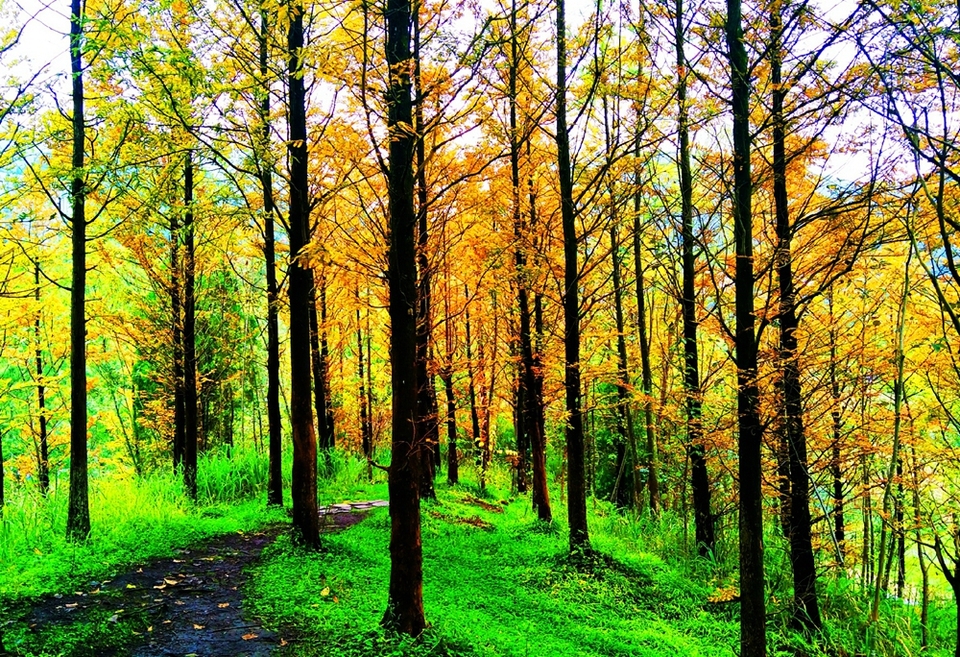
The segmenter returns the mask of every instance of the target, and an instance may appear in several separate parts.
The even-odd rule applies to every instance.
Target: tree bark
[[[649,500],[651,512],[657,516],[661,504],[659,486],[658,448],[653,409],[652,372],[650,360],[650,339],[648,333],[648,322],[646,304],[645,273],[641,257],[642,247],[640,213],[642,196],[639,168],[635,171],[633,242],[637,305],[638,309],[637,322],[641,361],[641,384],[644,397],[643,411],[647,454]],[[637,140],[635,156],[639,159],[639,139]]]
[[[418,380],[417,355],[417,275],[416,214],[414,210],[414,182],[413,167],[415,152],[411,95],[411,5],[409,0],[386,0],[386,60],[390,73],[387,95],[388,130],[390,134],[388,180],[389,246],[388,280],[389,284],[389,312],[391,324],[391,386],[393,398],[392,439],[392,459],[389,471],[389,487],[391,522],[391,567],[387,607],[382,622],[386,627],[411,636],[419,636],[426,627],[422,591],[422,551],[420,521],[420,499],[421,465],[426,445],[417,433],[418,395],[424,381]]]
[[[313,380],[314,402],[317,423],[318,449],[322,452],[324,468],[327,474],[332,474],[332,452],[335,443],[333,417],[329,389],[328,351],[325,326],[326,286],[325,274],[315,275],[311,272],[312,284],[309,296],[310,344]]]
[[[263,198],[263,225],[267,296],[267,393],[268,437],[268,505],[283,506],[282,458],[282,425],[280,400],[279,292],[276,271],[274,220],[275,209],[272,181],[272,165],[263,157],[261,161],[261,183]],[[259,36],[259,57],[261,84],[265,87],[268,74],[268,19],[266,10],[261,10],[261,30]],[[270,135],[270,98],[269,89],[261,87],[260,119],[262,124],[261,147],[264,157],[269,149]]]
[[[797,336],[799,326],[793,277],[791,245],[793,228],[790,221],[787,190],[784,105],[785,91],[782,86],[782,28],[780,0],[775,0],[770,11],[773,148],[773,184],[777,241],[776,265],[779,288],[780,354],[783,401],[782,418],[785,442],[788,452],[790,487],[790,509],[788,517],[788,534],[794,589],[794,606],[792,620],[794,627],[807,633],[819,631],[822,626],[816,590],[816,567],[812,545],[806,439],[802,419],[802,395]]]
[[[691,467],[691,484],[694,512],[695,536],[698,553],[704,558],[715,551],[714,520],[711,509],[711,492],[702,433],[701,408],[702,391],[700,382],[698,353],[695,279],[696,275],[696,241],[693,222],[693,188],[690,158],[688,109],[687,104],[687,62],[685,54],[684,0],[676,0],[675,39],[678,74],[677,98],[678,108],[679,171],[680,175],[682,248],[682,295],[681,304],[683,320],[684,376],[687,440],[687,451]]]
[[[633,424],[629,403],[629,380],[622,293],[621,259],[619,254],[620,248],[617,227],[616,211],[611,218],[610,235],[612,266],[612,281],[614,289],[615,320],[617,331],[617,430],[620,438],[616,441],[616,460],[617,482],[614,494],[614,499],[618,507],[623,508],[633,503],[638,492],[636,484],[636,463],[631,459],[637,450],[631,449],[630,460],[627,454],[627,443],[634,447],[635,441]],[[616,201],[611,198],[611,206]]]
[[[71,60],[73,113],[72,120],[73,138],[71,186],[72,216],[71,220],[72,236],[71,335],[71,421],[70,445],[71,455],[67,531],[68,538],[79,541],[86,539],[90,531],[88,492],[87,451],[87,417],[85,299],[86,267],[86,237],[84,156],[85,138],[84,104],[82,74],[82,27],[83,17],[81,0],[71,0],[70,50]]]
[[[193,174],[192,153],[188,150],[185,157],[184,174],[184,219],[183,223],[184,241],[184,279],[183,298],[184,324],[183,328],[184,356],[184,425],[185,429],[183,471],[185,489],[190,499],[197,500],[198,407],[197,375],[195,297],[195,252],[193,200]]]
[[[290,6],[290,22],[287,41],[290,138],[288,153],[290,165],[290,183],[289,226],[290,258],[288,280],[290,315],[291,401],[291,419],[293,438],[292,496],[293,504],[293,525],[299,541],[310,547],[319,547],[319,521],[317,501],[317,443],[311,408],[311,359],[309,305],[312,276],[302,257],[309,238],[308,160],[306,122],[306,104],[302,55],[304,44],[302,3],[296,2]]]
[[[576,233],[576,216],[573,199],[573,181],[566,113],[566,53],[565,30],[565,0],[557,0],[556,23],[557,29],[556,130],[564,258],[564,288],[562,298],[564,316],[565,396],[567,417],[566,436],[568,464],[568,519],[570,531],[570,548],[572,552],[589,552],[590,548],[586,507],[586,486],[584,464],[584,435],[581,402],[580,341],[578,239]]]
[[[45,389],[41,334],[41,317],[40,306],[41,296],[39,259],[35,259],[34,264],[34,277],[36,310],[34,322],[35,369],[37,378],[38,414],[39,433],[38,448],[38,481],[42,495],[46,496],[49,490],[49,468]]]
[[[173,464],[175,474],[182,475],[183,460],[186,440],[184,390],[184,366],[182,308],[182,295],[181,280],[183,272],[180,251],[181,232],[180,219],[177,212],[171,212],[170,225],[171,258],[170,267],[170,292],[172,316],[173,380],[174,425],[173,442]]]
[[[470,299],[469,290],[465,283],[464,290],[464,294],[466,302],[465,309],[466,350],[468,373],[468,394],[470,406],[472,435],[474,451],[478,452],[480,445],[480,426],[479,415],[477,405],[477,400],[475,376],[475,370],[473,362],[472,345],[471,322],[469,304]]]
[[[454,328],[450,308],[449,269],[445,268],[447,275],[444,300],[445,318],[445,339],[446,359],[441,375],[445,390],[447,406],[447,479],[449,485],[456,485],[459,481],[459,461],[457,449],[456,402],[453,380]]]
[[[368,464],[368,479],[372,479],[371,461],[373,456],[372,449],[372,435],[365,386],[365,372],[363,336],[361,328],[361,316],[359,304],[359,290],[356,290],[356,297],[358,304],[356,311],[356,318],[357,328],[356,332],[358,363],[359,395],[359,414],[362,452]]]
[[[764,572],[763,563],[762,465],[761,460],[762,430],[759,413],[758,371],[754,308],[753,233],[752,228],[749,111],[750,86],[747,56],[743,38],[740,0],[727,0],[727,17],[726,34],[731,72],[733,116],[733,153],[734,177],[733,216],[736,257],[735,280],[736,347],[738,421],[740,565],[741,599],[741,657],[763,657],[766,653]]]

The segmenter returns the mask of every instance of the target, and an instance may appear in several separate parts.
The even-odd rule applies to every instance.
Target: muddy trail
[[[173,557],[154,560],[102,582],[91,582],[82,590],[41,598],[13,614],[0,629],[0,655],[46,654],[150,657],[183,656],[211,657],[264,656],[295,639],[281,631],[266,630],[244,608],[243,590],[249,567],[257,562],[263,549],[289,527],[277,525],[253,532],[227,534],[175,552]],[[324,532],[341,531],[361,521],[371,508],[387,504],[379,501],[332,505],[321,509],[321,527]]]

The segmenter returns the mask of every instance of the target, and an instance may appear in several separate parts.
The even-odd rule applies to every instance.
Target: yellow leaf
[[[201,630],[205,628],[205,626],[194,623],[192,627],[196,630]]]
[[[244,635],[241,637],[244,641],[247,641],[258,638],[258,635],[253,633],[249,633]]]
[[[228,603],[220,603],[219,602],[218,607],[222,609],[230,606],[230,603],[226,602]]]
[[[320,595],[325,597],[329,595],[330,593],[330,589],[329,587],[325,587],[320,593]]]

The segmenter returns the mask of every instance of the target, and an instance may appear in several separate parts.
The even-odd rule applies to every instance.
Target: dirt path
[[[286,642],[283,635],[265,629],[244,614],[242,590],[247,578],[246,571],[259,557],[262,551],[287,526],[275,526],[256,532],[229,534],[211,539],[197,546],[177,551],[176,557],[156,560],[104,582],[91,582],[87,590],[42,599],[12,623],[19,626],[24,652],[40,648],[70,655],[133,655],[137,657],[188,656],[206,657],[265,656]],[[322,530],[326,532],[340,531],[360,521],[370,509],[388,503],[379,501],[332,505],[321,509]]]

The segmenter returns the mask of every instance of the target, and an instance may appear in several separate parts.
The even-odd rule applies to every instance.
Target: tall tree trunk
[[[482,393],[482,400],[483,416],[481,421],[480,430],[481,458],[480,479],[480,489],[485,491],[488,471],[492,455],[491,430],[491,417],[494,400],[499,342],[499,317],[496,290],[491,290],[491,313],[493,317],[493,330],[491,343],[490,364],[490,372],[486,388]],[[484,357],[484,342],[480,343],[479,366],[483,367],[486,361]]]
[[[566,434],[568,465],[568,515],[571,551],[589,552],[590,548],[586,509],[586,486],[584,464],[584,435],[581,402],[580,344],[578,240],[576,232],[576,216],[573,199],[573,185],[566,111],[566,75],[565,0],[557,0],[556,22],[557,28],[556,129],[564,258],[564,288],[562,297],[564,317],[565,391],[567,419]]]
[[[41,317],[40,304],[41,298],[39,258],[34,261],[34,276],[36,309],[34,324],[35,369],[37,378],[38,414],[39,420],[38,463],[38,478],[41,494],[46,496],[49,490],[49,469],[48,446],[44,376],[41,335]]]
[[[195,251],[193,201],[193,175],[192,152],[188,150],[185,157],[184,174],[184,218],[183,222],[184,240],[184,278],[183,299],[184,321],[183,333],[184,351],[184,424],[185,431],[183,471],[185,489],[190,499],[197,500],[197,461],[199,420],[198,414],[197,367],[196,346]]]
[[[711,492],[702,433],[701,408],[702,391],[700,382],[698,353],[695,279],[696,275],[696,241],[693,222],[693,188],[690,158],[688,109],[687,104],[687,62],[685,54],[684,0],[676,0],[675,33],[676,57],[678,72],[677,100],[678,108],[679,171],[680,176],[682,249],[682,300],[684,363],[684,381],[686,408],[687,450],[691,468],[691,484],[694,512],[695,536],[698,553],[705,558],[715,550],[714,519],[711,510]]]
[[[72,271],[71,302],[71,420],[70,449],[71,453],[67,535],[71,540],[85,540],[90,531],[87,460],[87,417],[85,299],[86,267],[86,237],[84,157],[85,137],[84,107],[82,73],[82,27],[83,17],[81,0],[71,0],[70,50],[71,60],[73,113],[72,119],[73,139],[71,192],[72,208]]]
[[[649,500],[651,512],[657,516],[661,504],[659,486],[658,448],[653,410],[652,372],[650,360],[650,339],[648,333],[648,321],[646,303],[645,272],[641,256],[642,248],[640,214],[642,198],[642,188],[640,184],[640,173],[638,164],[634,177],[634,204],[633,241],[636,293],[638,310],[637,323],[641,362],[641,384],[644,397],[643,411],[647,454]],[[635,146],[635,155],[639,160],[639,134]]]
[[[288,284],[290,313],[291,419],[293,438],[292,496],[293,506],[293,525],[300,541],[311,547],[319,546],[319,520],[317,502],[317,442],[313,424],[311,400],[310,292],[313,284],[311,272],[301,257],[309,239],[308,161],[306,121],[306,103],[302,55],[304,45],[303,6],[296,2],[291,5],[287,44],[290,139],[288,146],[290,169],[289,233],[290,253]]]
[[[882,517],[887,519],[891,516],[893,497],[893,483],[900,460],[900,449],[902,422],[902,409],[904,397],[904,340],[907,306],[910,289],[910,272],[913,250],[909,249],[904,269],[903,288],[899,303],[897,315],[895,356],[896,374],[893,387],[894,399],[894,419],[891,460],[887,468],[882,500]],[[869,645],[872,650],[877,632],[881,591],[887,584],[885,574],[893,557],[893,545],[888,553],[888,536],[892,533],[887,531],[886,525],[882,523],[880,530],[880,544],[877,554],[878,558],[870,617]],[[958,627],[960,627],[960,617],[958,617]],[[960,590],[954,585],[955,592]]]
[[[633,447],[635,443],[634,431],[629,402],[629,380],[622,293],[622,285],[620,249],[617,227],[617,218],[614,208],[614,215],[611,219],[610,234],[615,313],[617,334],[617,429],[619,436],[616,446],[616,461],[617,483],[614,498],[618,506],[622,508],[632,503],[638,493],[635,479],[636,471],[636,463],[631,460],[636,452],[635,448],[631,449],[631,459],[627,458],[627,442]],[[616,202],[611,199],[611,206]]]
[[[173,464],[175,474],[181,474],[186,440],[185,412],[184,361],[182,325],[182,299],[181,278],[183,274],[180,252],[181,228],[178,212],[171,212],[170,225],[171,258],[170,267],[170,292],[172,315],[173,386],[174,422],[173,445]]]
[[[263,226],[267,297],[267,388],[268,442],[268,505],[283,506],[282,453],[282,426],[280,400],[279,292],[276,271],[274,220],[275,208],[272,181],[272,166],[265,156],[269,149],[270,139],[270,95],[266,80],[269,73],[268,62],[268,19],[266,9],[261,9],[261,30],[259,36],[259,57],[261,84],[260,120],[262,124],[261,147],[264,156],[261,162],[261,183],[263,198]]]
[[[750,89],[747,56],[743,38],[740,0],[727,0],[727,17],[726,34],[731,72],[733,116],[733,159],[734,169],[733,220],[736,251],[735,288],[737,391],[739,444],[739,525],[741,601],[741,657],[763,657],[766,653],[765,624],[766,620],[763,559],[762,467],[761,458],[762,430],[759,413],[757,346],[755,330],[752,210],[751,206],[752,186],[750,167],[751,139],[749,129],[749,105]]]
[[[439,464],[439,427],[436,395],[429,369],[431,330],[431,274],[428,255],[429,239],[428,206],[425,147],[426,132],[423,111],[425,99],[421,83],[420,26],[419,10],[422,3],[417,1],[414,7],[413,27],[414,87],[415,102],[416,154],[417,275],[417,378],[420,383],[417,400],[417,432],[424,442],[426,449],[422,456],[422,480],[420,489],[421,497],[435,499],[434,481]]]
[[[779,288],[780,353],[783,399],[782,417],[785,441],[789,454],[790,500],[789,526],[790,558],[793,573],[794,601],[792,624],[798,629],[808,632],[818,632],[822,626],[816,590],[816,567],[812,545],[806,439],[802,419],[802,395],[797,338],[799,323],[796,310],[796,293],[793,282],[791,243],[793,228],[790,221],[787,192],[784,105],[785,91],[782,86],[782,28],[780,0],[775,0],[770,12],[773,145],[773,182],[777,240],[776,266]]]
[[[419,380],[417,362],[417,273],[416,214],[414,210],[414,174],[415,138],[408,127],[413,125],[411,94],[411,0],[386,0],[386,60],[390,73],[387,95],[388,129],[390,133],[388,181],[389,245],[389,311],[391,323],[391,386],[393,398],[392,441],[392,460],[389,470],[389,487],[391,522],[391,567],[387,608],[382,622],[388,628],[413,636],[419,636],[426,627],[422,591],[422,559],[420,503],[421,459],[425,446],[417,432],[418,396],[424,381]]]

